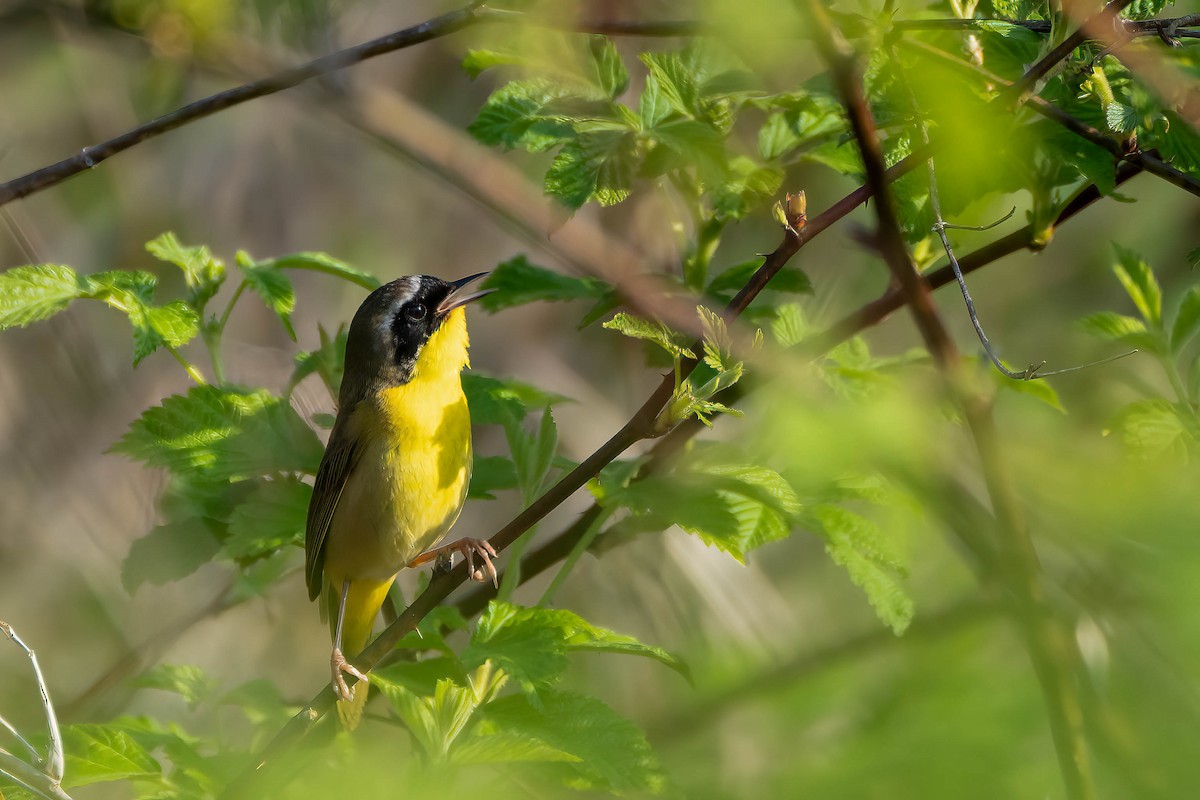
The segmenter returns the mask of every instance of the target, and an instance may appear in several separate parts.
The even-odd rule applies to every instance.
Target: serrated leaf
[[[560,761],[577,762],[581,760],[578,756],[562,751],[531,735],[500,731],[489,735],[474,734],[457,741],[450,754],[450,763],[460,765],[496,764],[526,762],[549,762]]]
[[[181,695],[190,710],[194,711],[199,704],[210,697],[217,684],[215,680],[207,675],[200,667],[192,665],[168,664],[159,664],[137,678],[134,683],[139,688],[159,689]]]
[[[486,145],[507,148],[523,147],[533,152],[540,152],[575,136],[570,125],[556,124],[555,116],[544,112],[547,105],[569,95],[564,89],[543,78],[510,82],[491,94],[472,123],[468,126],[468,130],[477,140]]]
[[[1166,399],[1154,398],[1135,402],[1125,407],[1113,420],[1110,427],[1118,432],[1123,442],[1135,456],[1145,459],[1156,457],[1169,453],[1180,459],[1186,458],[1187,450],[1195,445],[1195,439],[1189,432],[1186,424],[1174,406]]]
[[[294,477],[285,476],[277,479],[258,482],[247,498],[232,511],[229,520],[229,536],[222,544],[222,552],[225,557],[236,560],[256,558],[288,546],[304,544],[307,510],[313,488]]]
[[[1139,311],[1150,326],[1157,328],[1161,325],[1162,299],[1161,290],[1151,268],[1140,256],[1115,242],[1113,246],[1119,260],[1113,267],[1114,272]]]
[[[579,278],[564,275],[530,263],[525,255],[519,255],[494,267],[481,287],[496,290],[479,301],[486,310],[492,312],[537,301],[565,301],[590,298],[599,299],[608,296],[613,288],[606,282],[590,277]]]
[[[698,458],[678,468],[668,475],[650,475],[621,490],[613,491],[609,502],[624,506],[639,514],[649,514],[668,520],[688,532],[744,561],[747,553],[769,542],[788,537],[793,521],[801,508],[799,499],[784,478],[767,466]]]
[[[237,261],[247,285],[262,298],[265,304],[277,315],[291,339],[295,342],[296,336],[289,316],[294,310],[296,301],[294,289],[289,278],[270,263],[258,264],[243,252],[239,252]]]
[[[691,114],[695,107],[696,95],[695,78],[683,63],[678,52],[651,52],[641,54],[639,57],[649,70],[648,87],[651,78],[654,82],[655,95],[650,117],[658,116],[659,121],[668,115],[660,113],[665,108],[680,114]],[[648,127],[656,126],[658,122],[648,123]],[[647,120],[647,115],[642,113],[643,122]]]
[[[643,733],[634,725],[597,699],[559,690],[548,689],[539,693],[536,705],[525,695],[506,696],[488,704],[481,710],[484,721],[480,728],[481,735],[501,733],[537,739],[554,750],[574,756],[578,760],[545,764],[543,769],[565,785],[578,789],[594,789],[623,794],[641,792],[659,794],[666,790],[666,782],[658,763]]]
[[[187,343],[199,333],[200,320],[194,309],[182,301],[173,301],[164,306],[135,306],[127,312],[133,329],[134,341],[134,366],[138,365],[141,360],[163,346],[178,348]]]
[[[1126,135],[1134,131],[1137,126],[1137,115],[1134,109],[1119,102],[1107,103],[1104,109],[1106,123],[1110,131]]]
[[[578,209],[594,196],[604,205],[612,205],[620,202],[628,196],[636,164],[633,151],[635,140],[629,131],[605,130],[579,135],[564,144],[544,177],[544,191],[572,210]]]
[[[1120,342],[1142,349],[1147,349],[1157,352],[1163,351],[1161,339],[1158,335],[1149,331],[1142,320],[1113,312],[1104,311],[1091,314],[1081,319],[1078,324],[1084,331],[1103,339]]]
[[[796,345],[808,335],[810,328],[806,320],[801,306],[797,303],[786,303],[775,308],[775,314],[770,325],[772,334],[779,345],[786,348]]]
[[[767,160],[773,160],[778,158],[800,144],[801,138],[795,132],[782,113],[774,113],[769,116],[759,131],[758,140],[758,147],[760,155]]]
[[[378,288],[382,283],[375,275],[348,264],[322,252],[302,252],[277,257],[260,262],[259,266],[272,266],[277,269],[299,269],[313,271],[336,277],[370,290]]]
[[[1170,343],[1173,351],[1178,352],[1183,349],[1200,330],[1200,286],[1193,286],[1183,295],[1175,315],[1170,336]]]
[[[810,508],[806,515],[825,538],[827,552],[834,561],[845,569],[853,582],[863,590],[879,618],[898,635],[903,633],[911,621],[914,610],[913,602],[899,581],[906,573],[902,556],[895,544],[875,524],[863,517],[838,506],[823,504]]]
[[[614,100],[624,92],[628,84],[628,74],[621,58],[611,40],[603,36],[589,36],[589,42],[590,50],[597,83],[606,96]]]
[[[286,402],[264,390],[256,391],[226,387],[197,386],[184,395],[166,397],[161,405],[148,409],[131,426],[129,432],[111,448],[153,466],[162,467],[179,474],[195,472],[216,480],[252,476],[275,472],[302,472],[313,474],[324,449],[313,433]]]
[[[651,342],[659,346],[673,357],[696,358],[695,354],[678,343],[680,337],[661,323],[648,321],[621,311],[607,322],[603,323],[602,327],[619,332],[626,336]]]
[[[166,232],[146,244],[146,250],[153,256],[162,261],[173,264],[182,270],[189,290],[188,303],[199,313],[219,289],[225,278],[225,267],[222,261],[213,257],[208,248],[204,246],[183,246],[173,232]]]
[[[71,788],[107,781],[141,778],[157,778],[161,776],[161,767],[155,759],[127,733],[109,726],[94,724],[78,724],[65,727],[62,734],[65,757],[65,768],[64,787]]]
[[[200,518],[190,518],[171,521],[155,527],[148,533],[133,542],[121,568],[121,581],[126,590],[132,594],[144,583],[163,585],[179,580],[212,561],[219,551],[220,545],[211,521]]]
[[[462,655],[464,666],[472,670],[490,659],[523,684],[532,687],[548,686],[556,682],[566,668],[565,659],[558,658],[570,652],[602,652],[640,656],[658,661],[690,680],[690,670],[680,659],[660,648],[644,644],[633,638],[593,625],[575,613],[566,610],[535,607],[526,608],[493,600],[481,618],[471,643]],[[524,650],[542,647],[543,657],[535,657],[535,669],[531,671],[521,665],[516,673],[511,671],[511,662],[520,656]]]
[[[12,268],[0,274],[0,330],[24,326],[47,318],[65,309],[71,301],[86,294],[86,283],[69,267],[57,265],[42,264]]]

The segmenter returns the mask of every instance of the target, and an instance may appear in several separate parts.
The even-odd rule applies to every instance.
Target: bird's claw
[[[348,686],[343,675],[348,674],[352,675],[365,685],[368,681],[368,677],[359,670],[349,663],[340,649],[335,648],[332,652],[330,661],[331,667],[332,682],[335,694],[339,700],[348,701],[354,698],[355,687]]]
[[[476,570],[474,564],[474,557],[478,554],[494,586],[498,589],[498,573],[491,559],[498,556],[493,546],[485,539],[463,538],[454,544],[464,554],[468,568],[468,573],[472,579],[481,583],[486,582],[483,570]]]

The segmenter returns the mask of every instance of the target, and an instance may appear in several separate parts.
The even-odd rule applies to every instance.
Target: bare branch
[[[64,773],[64,755],[61,735],[57,719],[44,677],[34,651],[28,647],[8,623],[0,620],[0,631],[23,651],[29,659],[39,690],[48,731],[47,755],[43,760],[29,744],[9,723],[4,722],[4,727],[16,736],[30,752],[37,763],[31,766],[5,751],[0,751],[4,758],[0,762],[4,774],[43,797],[63,798],[67,797],[60,786]]]

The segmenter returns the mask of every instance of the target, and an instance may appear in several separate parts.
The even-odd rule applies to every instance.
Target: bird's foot
[[[340,649],[335,647],[332,652],[330,661],[332,682],[335,694],[339,700],[348,701],[353,699],[356,687],[348,687],[343,674],[350,674],[363,683],[363,689],[369,678],[348,662]]]
[[[409,563],[408,567],[418,567],[435,560],[435,569],[455,552],[462,553],[467,563],[468,573],[473,580],[483,583],[489,579],[498,589],[498,573],[491,559],[497,557],[497,552],[487,540],[465,537],[454,542],[428,551],[416,557]],[[482,561],[481,569],[476,569],[475,564],[476,556]]]

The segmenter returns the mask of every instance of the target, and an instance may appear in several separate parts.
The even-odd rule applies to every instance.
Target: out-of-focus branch
[[[831,23],[820,0],[806,0],[809,16],[821,34],[815,39],[829,67],[862,155],[868,185],[874,186],[880,250],[951,393],[958,399],[979,454],[984,478],[1002,538],[998,550],[1001,572],[1013,593],[1015,614],[1023,629],[1028,650],[1043,693],[1062,777],[1070,799],[1091,800],[1095,795],[1083,725],[1082,704],[1076,682],[1081,661],[1077,647],[1048,604],[1042,583],[1040,562],[1022,512],[1013,479],[1003,459],[989,403],[971,388],[957,351],[933,305],[929,285],[921,278],[906,248],[884,177],[884,163],[873,117],[864,95],[858,66],[850,48]],[[1039,62],[1016,84],[1018,103],[1039,78],[1048,72],[1079,43],[1078,30],[1063,43],[1075,42],[1068,48],[1059,47]],[[1102,13],[1111,19],[1129,0],[1114,0]]]

